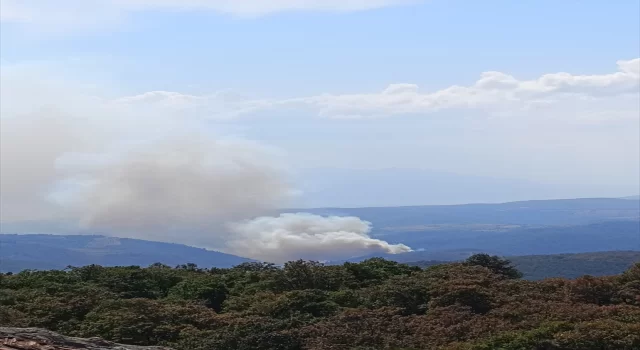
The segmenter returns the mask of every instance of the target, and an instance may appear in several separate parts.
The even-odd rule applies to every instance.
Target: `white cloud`
[[[521,114],[542,105],[548,107],[579,103],[586,99],[605,101],[609,99],[630,97],[636,102],[640,93],[640,57],[632,60],[618,62],[618,72],[600,75],[574,75],[567,73],[546,74],[534,80],[519,80],[512,76],[501,72],[484,72],[476,83],[470,86],[459,86],[455,85],[433,92],[420,92],[419,86],[411,84],[392,84],[380,93],[368,93],[335,95],[329,94],[299,99],[298,101],[315,106],[321,115],[329,117],[354,116],[365,118],[406,114],[424,114],[446,109],[478,109],[496,113]]]
[[[36,0],[2,0],[0,4],[0,21],[3,25],[8,24],[18,24],[23,30],[49,35],[55,33],[74,33],[79,34],[90,28],[95,29],[111,27],[122,22],[126,12],[108,1],[97,0],[89,1],[63,0],[58,1]]]
[[[231,118],[266,110],[277,112],[284,108],[309,110],[321,116],[331,118],[374,118],[404,115],[427,114],[444,110],[475,110],[495,117],[527,115],[542,118],[555,118],[559,121],[568,123],[634,119],[638,117],[638,101],[640,97],[640,58],[617,61],[618,71],[599,75],[574,75],[566,72],[546,74],[532,80],[520,80],[506,73],[493,71],[482,73],[477,81],[469,86],[454,85],[432,92],[421,92],[418,85],[404,83],[392,84],[379,93],[331,94],[283,99],[245,99],[225,93],[203,96],[184,95],[176,92],[152,92],[121,99],[121,103],[133,103],[151,108],[162,108],[197,114],[202,117],[221,118]]]
[[[282,214],[277,217],[261,217],[230,225],[231,231],[235,234],[228,244],[232,252],[264,260],[278,263],[301,258],[318,260],[327,259],[338,259],[378,252],[397,254],[412,250],[404,244],[393,244],[367,236],[371,228],[371,224],[356,217],[325,217],[302,213],[295,214]]]
[[[221,91],[213,94],[200,96],[167,91],[151,91],[140,94],[120,98],[110,102],[115,106],[133,109],[142,114],[150,114],[159,113],[168,114],[176,116],[195,116],[207,119],[231,119],[244,115],[272,108],[285,103],[266,99],[246,99],[227,91]]]
[[[379,8],[404,4],[417,1],[407,0],[271,0],[267,1],[255,0],[116,0],[112,2],[124,7],[125,6],[131,9],[153,9],[192,10],[209,10],[243,16],[258,16],[287,11],[315,11],[348,12],[365,10]]]
[[[208,11],[222,13],[242,17],[258,17],[281,12],[300,11],[343,12],[353,12],[413,3],[420,0],[58,0],[54,1],[40,0],[3,0],[0,4],[0,19],[4,22],[21,24],[31,29],[36,28],[49,30],[68,31],[81,28],[105,26],[120,22],[132,13],[147,11]]]

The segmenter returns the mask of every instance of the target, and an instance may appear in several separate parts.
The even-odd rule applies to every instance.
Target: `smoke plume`
[[[370,224],[353,217],[322,217],[303,213],[278,215],[280,208],[285,207],[295,190],[279,153],[268,147],[255,142],[216,135],[210,125],[194,118],[178,118],[172,113],[165,115],[156,109],[131,107],[119,100],[84,94],[63,84],[45,90],[38,79],[32,80],[2,70],[2,101],[11,96],[10,103],[2,106],[0,188],[2,222],[58,220],[70,223],[80,232],[182,243],[221,250],[251,258],[280,262],[298,258],[322,260],[344,258],[372,252],[400,253],[410,249],[403,245],[393,245],[369,237]]]
[[[130,237],[147,238],[152,234],[154,239],[165,240],[180,240],[191,244],[222,248],[221,244],[227,239],[225,231],[221,224],[271,212],[285,203],[289,194],[289,186],[283,172],[268,160],[268,153],[256,145],[244,142],[225,142],[193,134],[188,137],[172,138],[151,143],[138,149],[130,150],[123,156],[82,174],[89,184],[80,189],[75,197],[75,207],[78,211],[83,227],[105,231],[114,234],[125,234]]]
[[[289,213],[274,217],[261,217],[239,223],[230,224],[230,230],[235,233],[228,243],[231,251],[245,254],[265,261],[280,262],[301,258],[317,260],[330,259],[337,259],[365,254],[374,251],[396,254],[410,251],[410,248],[402,244],[393,245],[381,240],[370,238],[368,234],[371,228],[371,224],[356,217],[338,217],[334,216],[326,217],[304,213]]]

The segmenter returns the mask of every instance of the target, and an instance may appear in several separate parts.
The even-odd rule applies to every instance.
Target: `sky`
[[[260,171],[266,188],[284,188],[281,196],[302,198],[316,189],[342,191],[323,200],[308,198],[291,202],[268,194],[270,208],[290,205],[317,206],[443,204],[555,197],[549,189],[572,188],[555,196],[620,196],[640,193],[640,1],[605,1],[311,0],[2,0],[0,10],[1,117],[3,122],[3,208],[4,220],[41,219],[77,211],[77,193],[93,188],[80,202],[99,199],[117,205],[122,198],[104,194],[132,187],[133,175],[120,184],[103,175],[140,162],[130,155],[139,155],[147,163],[168,162],[158,150],[185,152],[192,163],[165,163],[162,174],[180,176],[184,167],[235,160]],[[432,191],[408,203],[388,191],[373,201],[350,192],[342,179],[356,174],[377,179],[369,188],[397,188],[404,178],[379,175],[391,168],[403,174],[429,174],[422,183],[413,177],[398,194],[429,187],[429,179],[438,178],[437,187],[456,187],[467,181],[503,190],[515,182],[535,185],[522,187],[517,196],[494,195],[485,188],[468,196]],[[120,219],[126,205],[114,214],[108,206],[100,213],[81,214],[83,223]],[[234,184],[232,175],[208,168],[192,174],[225,174],[212,191]],[[287,175],[287,180],[269,178],[274,167]],[[271,192],[257,185],[253,197]],[[149,220],[166,210],[176,208],[157,208]],[[201,155],[216,153],[214,161]],[[131,151],[144,144],[147,151]]]
[[[102,98],[119,99],[137,96],[140,104],[172,105],[176,113],[190,113],[209,120],[214,129],[267,143],[287,151],[295,168],[331,167],[372,168],[388,167],[423,168],[467,174],[512,178],[552,183],[606,184],[613,181],[637,188],[638,166],[638,93],[637,76],[630,75],[627,89],[621,92],[604,80],[599,87],[586,87],[575,96],[548,93],[515,104],[502,94],[486,105],[465,94],[449,97],[461,100],[439,108],[419,105],[420,94],[446,93],[449,88],[474,86],[485,72],[499,72],[522,82],[533,82],[548,74],[606,77],[619,72],[616,62],[640,57],[640,4],[636,1],[547,1],[525,2],[501,1],[330,1],[294,0],[268,1],[206,1],[141,0],[130,2],[113,0],[85,1],[10,1],[2,1],[2,66],[5,73],[32,66],[48,77],[79,85],[100,86]],[[403,86],[406,94],[393,101],[383,101],[382,93],[390,86]],[[272,104],[294,99],[308,100],[276,106]],[[629,65],[637,74],[638,61]],[[251,102],[271,105],[251,106]]]

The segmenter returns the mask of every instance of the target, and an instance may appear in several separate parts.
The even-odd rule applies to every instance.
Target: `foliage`
[[[464,263],[465,265],[470,266],[481,266],[486,268],[496,274],[504,276],[507,278],[522,278],[523,274],[511,265],[511,261],[501,258],[497,256],[491,256],[487,254],[477,254],[468,258]]]
[[[327,266],[317,262],[294,261],[279,267],[272,264],[248,262],[229,268],[203,268],[191,263],[172,268],[159,263],[146,267],[104,267],[96,265],[48,271],[25,271],[11,275],[0,275],[0,326],[42,327],[73,336],[91,337],[96,336],[123,343],[143,345],[168,345],[180,350],[248,349],[281,350],[310,349],[318,350],[389,349],[513,350],[526,349],[582,350],[597,349],[640,349],[640,263],[620,275],[604,277],[585,276],[572,280],[556,278],[538,281],[521,280],[519,273],[507,259],[481,254],[460,263],[440,264],[423,269],[377,258],[355,263]]]
[[[635,262],[640,261],[640,251],[598,251],[600,252],[565,254],[535,255],[511,256],[508,257],[514,267],[523,274],[522,278],[530,280],[539,280],[553,277],[576,278],[586,275],[599,276],[603,276],[619,274],[633,266]],[[432,261],[420,261],[408,262],[406,264],[423,267],[429,267],[434,265],[446,263],[445,261],[430,260]]]

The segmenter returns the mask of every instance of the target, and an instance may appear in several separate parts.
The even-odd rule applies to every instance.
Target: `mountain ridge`
[[[630,251],[616,251],[594,252],[567,254],[537,255],[511,256],[506,257],[513,265],[516,269],[523,273],[523,278],[530,280],[538,280],[557,277],[566,278],[577,278],[585,275],[596,276],[595,277],[619,274],[625,271],[636,263],[640,261],[640,251],[628,250]],[[448,263],[451,261],[438,261],[430,260],[426,261],[407,262],[406,264],[414,266],[425,267]]]
[[[491,204],[358,208],[323,208],[306,210],[314,214],[323,215],[356,216],[373,224],[370,236],[394,244],[404,244],[414,249],[412,252],[397,255],[373,254],[344,260],[354,261],[368,257],[380,256],[403,262],[426,260],[459,260],[480,252],[504,256],[574,253],[631,249],[640,249],[640,201],[610,198],[588,198],[584,199],[537,200]],[[108,266],[123,265],[137,265],[146,266],[158,262],[173,265],[192,263],[202,266],[227,267],[254,260],[221,252],[172,243],[94,235],[15,234],[20,232],[7,232],[17,227],[3,223],[0,238],[0,269],[15,271],[23,269],[60,269],[70,265],[78,266],[96,264]],[[42,232],[46,225],[39,227],[37,232]]]
[[[16,269],[19,265],[36,266],[45,266],[49,269],[62,269],[69,265],[76,266],[95,264],[108,266],[129,265],[147,266],[157,262],[172,265],[191,263],[221,267],[230,267],[254,260],[216,251],[179,244],[144,240],[96,235],[89,235],[1,234],[0,239],[0,250],[2,254],[0,261],[0,270]],[[117,241],[119,244],[104,245],[105,240]]]

